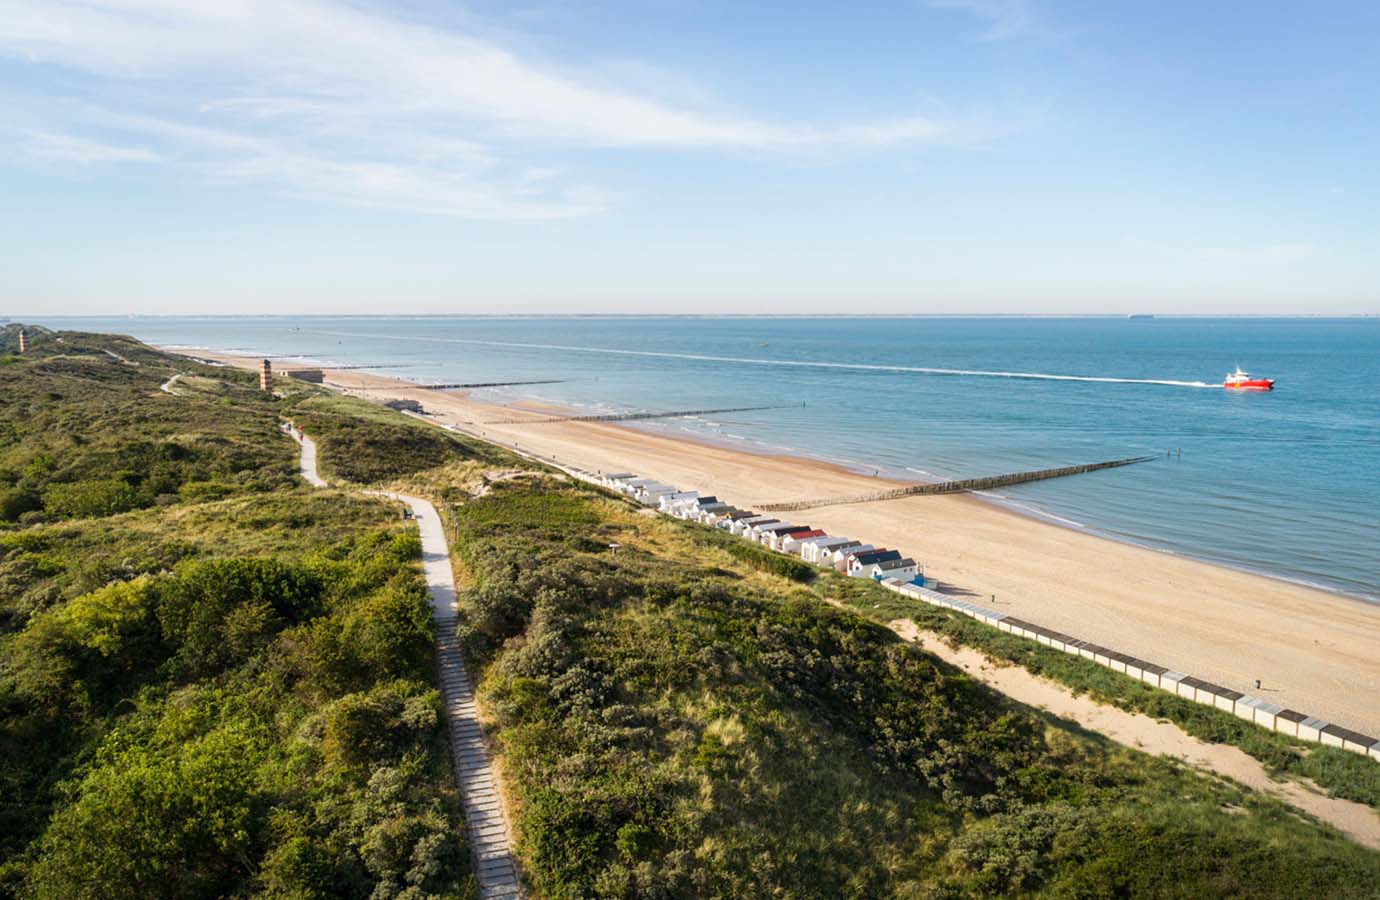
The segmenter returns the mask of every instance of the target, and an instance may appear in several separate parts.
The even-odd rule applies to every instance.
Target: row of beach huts
[[[697,491],[681,489],[630,473],[616,473],[600,477],[604,485],[627,495],[644,505],[675,517],[718,528],[779,553],[798,557],[809,563],[831,567],[849,576],[920,585],[925,584],[923,571],[916,561],[900,551],[826,533],[820,529],[737,508],[712,496],[701,496]]]
[[[1293,737],[1345,749],[1380,761],[1380,740],[1259,698],[1205,681],[933,590],[916,561],[895,549],[879,548],[865,542],[827,534],[820,529],[737,508],[716,498],[628,473],[594,474],[579,472],[580,476],[631,497],[639,503],[669,515],[721,529],[781,553],[796,556],[809,563],[831,567],[850,576],[873,579],[887,589],[970,616],[996,628],[1087,659],[1187,699],[1222,710],[1266,728]]]

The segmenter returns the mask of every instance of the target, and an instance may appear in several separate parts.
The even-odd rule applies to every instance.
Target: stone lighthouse
[[[260,387],[263,392],[272,392],[272,379],[273,379],[270,361],[267,359],[263,359],[260,370]]]

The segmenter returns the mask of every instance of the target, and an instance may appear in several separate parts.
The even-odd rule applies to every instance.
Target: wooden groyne
[[[819,507],[891,500],[910,496],[967,492],[994,489],[1029,482],[1063,477],[1146,462],[1158,458],[1157,456],[1136,457],[1064,467],[935,483],[917,484],[863,495],[763,504],[762,509],[773,512],[803,510]]]
[[[473,383],[454,383],[422,384],[416,386],[423,389],[434,390],[472,389],[511,386],[541,385],[563,383],[564,379],[560,380],[536,380],[501,382]]]
[[[774,405],[734,408],[707,409],[661,412],[653,412],[574,416],[566,417],[548,417],[536,419],[514,419],[494,420],[483,423],[490,425],[538,424],[562,422],[613,422],[646,420],[769,410],[791,408],[787,406]]]

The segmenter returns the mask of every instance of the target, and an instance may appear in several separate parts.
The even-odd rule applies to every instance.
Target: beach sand
[[[937,495],[783,513],[783,519],[900,550],[918,560],[942,589],[1007,613],[1380,738],[1380,605],[1112,540],[1021,515],[967,495]],[[482,404],[457,393],[425,390],[398,379],[356,372],[325,371],[327,386],[376,399],[408,398],[420,401],[436,421],[587,470],[630,471],[751,508],[770,502],[860,494],[889,486],[888,482],[826,463],[793,457],[761,455],[606,423],[483,424],[517,415],[514,408]],[[195,355],[254,369],[259,360],[197,351]],[[1116,477],[1108,473],[1074,477]]]

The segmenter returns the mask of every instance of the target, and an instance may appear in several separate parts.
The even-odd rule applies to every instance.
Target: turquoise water
[[[901,477],[950,478],[1059,466],[1146,453],[1163,457],[1149,464],[1005,489],[991,499],[1076,528],[1380,600],[1380,319],[632,318],[311,318],[51,319],[49,326],[126,332],[148,341],[307,357],[337,364],[386,364],[379,370],[424,382],[564,379],[564,383],[480,392],[491,399],[539,398],[601,411],[663,410],[793,404],[792,408],[639,424],[662,433],[692,434],[755,450],[804,454]],[[1270,394],[1236,394],[1214,387],[1236,364],[1280,382]]]

